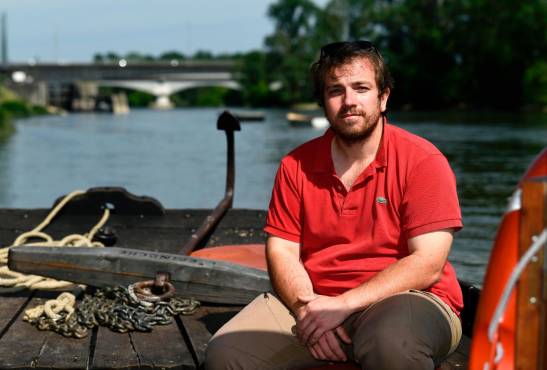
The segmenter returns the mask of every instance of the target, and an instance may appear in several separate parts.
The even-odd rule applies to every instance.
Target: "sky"
[[[112,51],[122,55],[132,51],[156,55],[173,49],[189,56],[199,50],[211,51],[215,54],[226,52],[243,52],[262,48],[264,37],[273,32],[274,24],[267,16],[267,10],[272,0],[57,0],[0,0],[0,11],[7,15],[8,57],[9,62],[87,62],[92,60],[94,54]],[[317,5],[324,6],[328,0],[313,0]]]

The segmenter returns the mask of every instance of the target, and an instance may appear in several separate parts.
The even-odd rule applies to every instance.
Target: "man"
[[[456,348],[461,336],[461,327],[458,315],[462,307],[462,295],[453,269],[447,261],[454,232],[462,227],[454,176],[444,156],[429,142],[387,123],[385,112],[392,85],[389,73],[378,50],[368,41],[330,43],[322,48],[320,58],[311,68],[316,96],[330,123],[330,129],[321,137],[304,144],[283,158],[276,177],[265,230],[269,234],[266,250],[269,272],[275,293],[258,297],[215,334],[208,346],[206,368],[281,369],[299,368],[337,361],[356,361],[364,369],[432,369]]]

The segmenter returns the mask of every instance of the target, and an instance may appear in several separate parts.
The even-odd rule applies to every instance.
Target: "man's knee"
[[[212,338],[207,347],[205,355],[205,370],[252,369],[257,367],[259,365],[256,358],[236,347],[226,338],[220,336]]]
[[[234,355],[230,353],[231,351],[226,350],[220,342],[213,338],[208,344],[205,355],[205,370],[212,370],[229,369],[228,364],[231,362],[230,357]]]
[[[354,348],[356,358],[361,365],[363,369],[386,370],[434,370],[434,364],[432,359],[414,339],[404,335],[403,336],[399,330],[395,329],[379,332],[367,343],[358,348]]]

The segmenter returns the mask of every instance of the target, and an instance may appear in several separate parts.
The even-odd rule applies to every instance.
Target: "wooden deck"
[[[213,333],[225,322],[238,312],[240,306],[203,305],[195,315],[176,317],[172,324],[165,326],[157,326],[150,332],[115,333],[104,327],[95,328],[85,339],[70,339],[51,332],[42,332],[21,319],[24,311],[58,295],[52,292],[27,292],[0,295],[0,369],[7,369],[160,369],[196,369],[202,366],[207,342]],[[118,247],[177,253],[210,211],[206,210],[166,210],[164,214],[141,212],[114,212],[107,224],[116,234]],[[261,229],[265,218],[264,211],[246,210],[230,210],[206,242],[206,246],[249,243],[263,243],[265,236]],[[18,235],[33,228],[43,220],[49,210],[21,210],[0,210],[0,246],[10,245]],[[77,208],[68,208],[62,212],[45,231],[57,238],[73,233],[86,233],[98,220],[101,211],[91,209],[86,213]],[[456,353],[442,365],[441,369],[466,369],[466,361],[470,339],[465,338]]]

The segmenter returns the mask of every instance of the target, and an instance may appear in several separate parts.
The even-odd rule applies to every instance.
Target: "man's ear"
[[[385,88],[380,97],[380,102],[381,112],[385,112],[387,108],[387,102],[390,94],[390,90],[389,88]]]
[[[380,103],[381,111],[382,113],[386,111],[387,107],[387,103],[390,93],[390,89],[386,87],[380,96]]]

